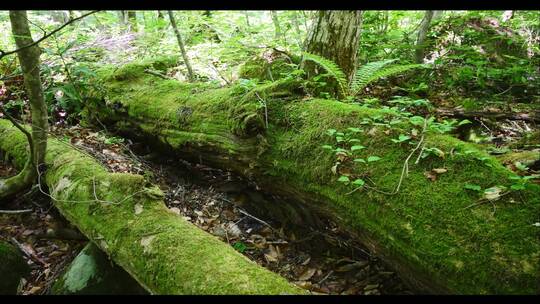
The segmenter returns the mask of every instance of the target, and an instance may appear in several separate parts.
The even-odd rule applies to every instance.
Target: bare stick
[[[33,209],[24,209],[22,210],[0,210],[0,214],[17,214],[28,213],[33,212]]]

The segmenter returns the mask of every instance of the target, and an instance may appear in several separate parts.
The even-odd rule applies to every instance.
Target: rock
[[[124,270],[112,262],[105,253],[100,250],[97,246],[90,242],[78,255],[59,279],[52,286],[51,293],[57,295],[92,294],[147,294],[147,292]]]
[[[14,246],[6,242],[0,241],[0,273],[3,277],[0,281],[0,294],[6,295],[13,294],[13,295],[17,294],[18,287],[22,278],[26,276],[30,273],[30,268],[22,256],[21,252]]]

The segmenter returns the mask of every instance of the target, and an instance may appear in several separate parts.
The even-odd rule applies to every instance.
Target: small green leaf
[[[351,147],[350,150],[353,151],[361,150],[365,148],[365,146],[359,145],[355,145]]]
[[[470,184],[468,183],[464,185],[464,188],[467,189],[475,191],[481,191],[481,186],[473,184]]]
[[[515,166],[518,170],[523,171],[527,171],[529,168],[525,165],[518,161],[514,163]]]
[[[334,148],[332,146],[328,145],[323,145],[322,148],[325,149],[331,150]]]
[[[327,132],[328,135],[333,136],[337,131],[338,130],[332,129],[328,129]]]
[[[247,249],[247,247],[244,243],[240,242],[236,242],[233,244],[233,248],[242,253]]]
[[[417,126],[422,126],[424,123],[424,118],[419,116],[413,116],[409,118],[409,122],[414,125]]]
[[[344,140],[342,136],[336,136],[336,140],[339,144],[339,142],[343,142],[343,140]]]
[[[466,119],[462,120],[458,123],[458,127],[459,126],[472,123],[472,122]]]
[[[351,182],[350,181],[349,177],[343,175],[339,177],[337,181],[340,182],[347,183]]]
[[[513,184],[512,186],[511,184],[511,189],[514,190],[525,190],[526,186],[525,188],[525,184]]]
[[[352,184],[359,186],[363,186],[365,183],[365,181],[361,179],[357,179],[353,181]]]
[[[395,143],[400,143],[408,140],[412,138],[408,136],[403,134],[400,134],[398,138],[399,139],[390,139]]]
[[[381,158],[377,156],[369,156],[367,159],[368,162],[374,162],[380,160]]]
[[[358,133],[362,131],[360,128],[350,127],[349,126],[348,130],[354,133]]]
[[[365,160],[361,158],[358,158],[353,160],[355,162],[367,163],[366,162]]]

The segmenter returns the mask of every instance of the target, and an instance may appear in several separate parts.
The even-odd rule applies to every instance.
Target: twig
[[[331,271],[322,279],[318,282],[318,284],[322,284],[325,280],[329,278],[329,276],[333,274],[334,272],[333,270],[329,270]]]
[[[13,237],[12,236],[11,240],[27,257],[34,261],[39,263],[43,265],[45,265],[47,264],[36,255],[29,251],[20,243]]]
[[[36,45],[61,30],[68,25],[74,22],[84,18],[99,11],[100,10],[96,10],[82,15],[76,18],[70,20],[61,26],[52,31],[48,34],[46,34],[39,39],[35,41],[34,42],[20,48],[10,51],[5,52],[7,51],[0,50],[0,59],[1,59],[6,56],[9,55],[16,53],[22,50]]]
[[[239,208],[238,207],[239,212],[259,222],[267,226],[273,230],[275,230],[271,225],[264,221],[254,216]]]
[[[408,175],[408,162],[409,160],[422,144],[424,140],[425,136],[425,133],[427,125],[428,117],[427,117],[425,118],[424,119],[424,124],[422,132],[422,135],[420,140],[416,147],[413,149],[406,159],[403,166],[402,173],[399,180],[398,184],[396,188],[392,193],[392,194],[396,194],[399,190],[403,180],[404,174]]]
[[[493,200],[485,199],[486,198],[479,200],[479,201],[468,206],[463,208],[463,210],[467,209],[484,204],[488,202],[493,202]],[[500,195],[499,194],[499,198],[511,193],[513,191],[508,191],[504,193]]]
[[[170,79],[175,79],[170,77],[169,77],[156,71],[148,69],[145,69],[144,72],[145,72],[152,75],[159,77],[163,79],[169,80]]]
[[[17,214],[28,213],[33,212],[33,209],[24,209],[22,210],[0,210],[0,214]]]

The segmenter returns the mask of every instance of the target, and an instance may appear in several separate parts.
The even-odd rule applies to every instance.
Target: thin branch
[[[6,56],[9,55],[16,53],[24,49],[34,46],[38,44],[44,40],[58,32],[64,28],[68,25],[74,22],[84,18],[99,11],[100,10],[96,10],[82,15],[76,18],[70,20],[61,26],[50,32],[50,33],[46,34],[39,39],[30,44],[29,44],[18,49],[17,49],[10,51],[5,52],[7,51],[0,50],[0,59],[1,59]]]
[[[17,214],[28,213],[33,212],[33,209],[24,209],[22,210],[0,210],[0,214]]]

